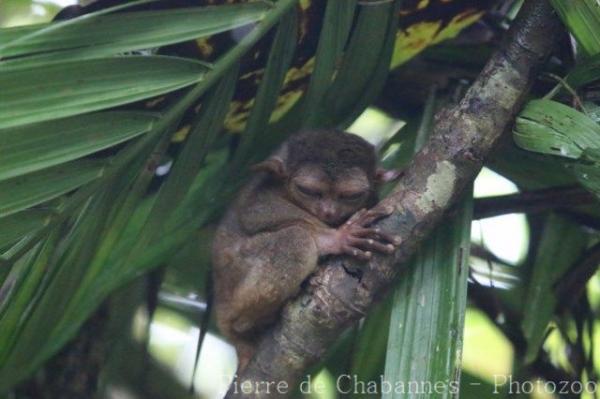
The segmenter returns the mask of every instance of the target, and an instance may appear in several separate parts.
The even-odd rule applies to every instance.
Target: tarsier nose
[[[334,222],[336,218],[337,214],[337,212],[334,206],[330,205],[323,205],[322,210],[323,219],[328,222]]]

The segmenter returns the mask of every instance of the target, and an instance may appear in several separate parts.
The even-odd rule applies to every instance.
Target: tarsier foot
[[[373,252],[388,254],[392,253],[400,242],[398,238],[382,231],[378,228],[370,227],[370,225],[378,220],[391,214],[392,209],[379,209],[375,208],[371,210],[362,209],[355,214],[337,230],[337,234],[340,246],[340,253],[350,255],[362,260],[367,260],[371,258]]]
[[[246,368],[253,356],[256,351],[256,349],[254,345],[243,342],[235,342],[236,351],[238,359],[238,366],[237,373],[240,373]]]

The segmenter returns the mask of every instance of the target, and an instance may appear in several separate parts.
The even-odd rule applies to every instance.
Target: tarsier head
[[[373,206],[377,198],[377,188],[380,183],[395,179],[398,175],[398,171],[388,171],[377,167],[377,161],[374,147],[359,136],[338,130],[324,129],[301,132],[293,136],[271,157],[253,167],[254,170],[267,172],[284,187],[287,198],[325,223],[333,227],[341,224],[357,211],[363,208]]]

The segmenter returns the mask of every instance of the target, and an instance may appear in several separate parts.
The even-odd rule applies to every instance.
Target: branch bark
[[[497,140],[513,120],[534,77],[536,70],[550,53],[559,24],[547,0],[530,0],[525,2],[522,10],[510,29],[507,39],[490,61],[456,108],[437,114],[432,138],[416,156],[391,194],[376,206],[393,210],[391,215],[378,223],[377,227],[401,237],[402,242],[393,256],[376,256],[366,266],[348,258],[334,258],[325,262],[311,278],[303,292],[294,300],[284,307],[280,320],[263,338],[254,357],[246,369],[233,381],[226,398],[248,398],[285,397],[291,394],[306,369],[317,362],[345,329],[365,315],[372,304],[391,284],[399,270],[398,266],[409,260],[423,239],[442,218],[445,212],[459,197],[465,186],[473,180]]]

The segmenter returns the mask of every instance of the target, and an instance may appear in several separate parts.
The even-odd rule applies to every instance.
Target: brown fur
[[[213,245],[213,273],[215,293],[215,307],[218,326],[236,347],[241,369],[250,360],[259,337],[266,327],[275,321],[282,306],[287,300],[297,294],[303,281],[315,270],[320,257],[331,254],[348,254],[370,256],[369,250],[388,250],[390,238],[381,236],[366,227],[375,218],[366,214],[339,226],[358,210],[372,203],[375,198],[376,161],[373,147],[358,136],[334,130],[320,130],[300,133],[290,139],[270,158],[256,167],[259,171],[242,190],[223,218],[217,230]],[[323,192],[317,198],[298,191],[293,179],[307,179]],[[362,189],[366,183],[365,195],[357,199],[348,200],[338,191]],[[319,219],[320,204],[326,202],[331,209],[330,224]],[[359,236],[370,239],[370,244],[348,244],[357,240]]]

